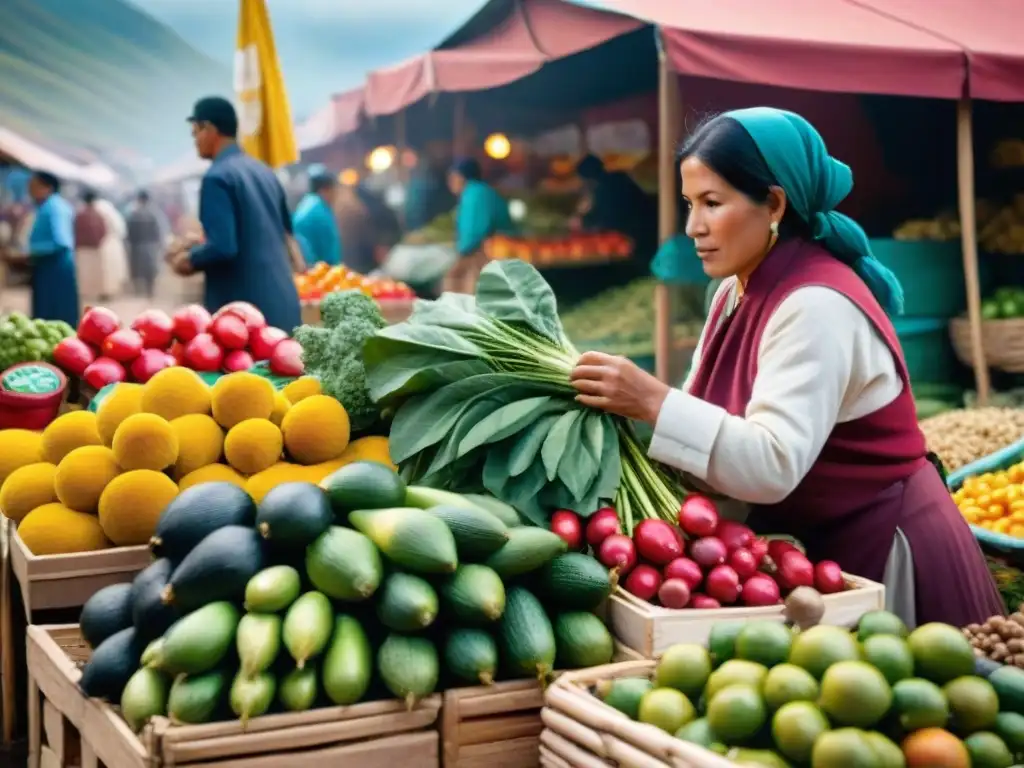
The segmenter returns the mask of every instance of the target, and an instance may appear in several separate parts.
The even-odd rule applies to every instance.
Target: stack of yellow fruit
[[[967,478],[959,489],[952,494],[953,498],[965,519],[972,524],[994,532],[1024,538],[1024,460],[1002,471],[990,472]]]
[[[36,555],[64,554],[148,543],[164,507],[183,489],[204,482],[231,482],[247,490],[257,503],[276,485],[297,481],[318,482],[352,460],[373,460],[393,466],[385,437],[368,437],[350,442],[349,418],[340,402],[322,394],[317,379],[300,377],[278,394],[266,379],[248,372],[231,373],[210,386],[190,369],[176,367],[163,370],[145,384],[118,384],[95,413],[81,410],[60,416],[40,434],[19,430],[0,431],[0,512],[15,522],[24,545]]]

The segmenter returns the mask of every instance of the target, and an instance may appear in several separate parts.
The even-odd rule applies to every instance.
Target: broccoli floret
[[[353,430],[360,430],[369,427],[379,419],[379,412],[369,395],[363,361],[363,347],[366,341],[386,324],[375,301],[359,291],[329,293],[322,301],[320,308],[324,327],[302,326],[295,331],[294,338],[303,347],[303,357],[306,373],[319,379],[324,393],[337,399],[347,410]]]

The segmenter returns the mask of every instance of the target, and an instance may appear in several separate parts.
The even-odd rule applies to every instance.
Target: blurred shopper
[[[408,183],[404,207],[404,223],[407,231],[414,231],[424,227],[442,214],[451,211],[457,201],[446,185],[443,170],[430,156],[422,155],[419,160]]]
[[[577,164],[577,173],[583,182],[586,194],[581,202],[579,224],[584,231],[613,231],[626,235],[633,240],[636,252],[648,256],[653,254],[657,244],[657,209],[654,200],[627,174],[621,171],[609,171],[598,157],[589,154]]]
[[[101,247],[108,234],[106,222],[96,205],[97,197],[94,192],[87,190],[82,196],[82,204],[75,216],[74,223],[75,260],[78,287],[82,297],[86,302],[95,301],[105,301],[110,297],[104,294],[104,267],[101,252]]]
[[[507,203],[498,192],[482,180],[480,167],[476,159],[466,158],[457,162],[450,171],[448,177],[449,188],[459,200],[456,218],[456,245],[458,260],[445,278],[444,291],[474,293],[477,280],[481,271],[486,264],[483,248],[485,241],[494,234],[512,232],[514,228],[510,216]]]
[[[31,270],[31,313],[34,318],[64,321],[74,326],[79,321],[79,301],[74,256],[74,231],[75,213],[73,207],[59,194],[60,182],[56,176],[44,171],[36,171],[29,182],[29,192],[37,207],[28,244],[27,253]]]
[[[205,275],[204,304],[211,312],[232,301],[247,301],[260,308],[269,324],[290,332],[301,323],[300,303],[293,279],[291,247],[292,224],[283,189],[276,175],[267,165],[243,153],[236,141],[238,121],[234,106],[224,98],[208,97],[198,101],[189,120],[199,157],[213,161],[201,182],[199,216],[206,241],[173,255],[170,260],[173,268],[180,276],[200,271]]]
[[[344,265],[361,274],[368,274],[379,268],[390,250],[400,239],[400,226],[396,215],[383,200],[363,183],[341,186],[335,210],[344,244]]]
[[[310,176],[309,191],[298,204],[293,219],[294,234],[308,267],[320,262],[337,266],[342,260],[342,241],[334,211],[338,190],[338,181],[325,170]]]
[[[119,296],[123,290],[128,277],[128,262],[126,246],[127,225],[124,217],[113,202],[102,196],[97,196],[95,206],[105,221],[107,233],[100,247],[100,251],[103,271],[103,297]]]
[[[127,221],[127,239],[129,258],[129,275],[134,293],[153,299],[155,292],[155,283],[159,267],[160,257],[168,232],[168,226],[161,213],[151,202],[147,191],[140,191],[137,196],[135,205],[129,213]]]

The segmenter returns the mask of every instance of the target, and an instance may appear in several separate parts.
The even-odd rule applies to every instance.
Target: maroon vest
[[[872,508],[872,502],[895,484],[908,478],[926,463],[925,440],[917,424],[916,411],[903,354],[892,324],[865,284],[853,270],[816,245],[796,240],[778,244],[751,276],[735,311],[725,317],[726,297],[719,298],[709,317],[710,335],[705,339],[701,361],[689,391],[695,396],[725,408],[731,415],[744,416],[757,374],[758,352],[764,328],[780,303],[795,290],[809,285],[831,288],[849,299],[868,317],[892,353],[904,389],[891,404],[854,421],[836,424],[806,477],[782,503],[757,508],[751,522],[761,529],[807,535],[822,527],[834,528],[841,518]]]
[[[75,246],[79,248],[99,248],[106,235],[106,226],[102,216],[93,206],[85,206],[77,214],[74,221]]]

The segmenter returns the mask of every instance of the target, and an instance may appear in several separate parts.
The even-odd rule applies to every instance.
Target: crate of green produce
[[[13,312],[0,318],[0,370],[25,362],[53,362],[53,348],[65,339],[75,335],[75,330],[65,322],[30,318],[18,312]]]

